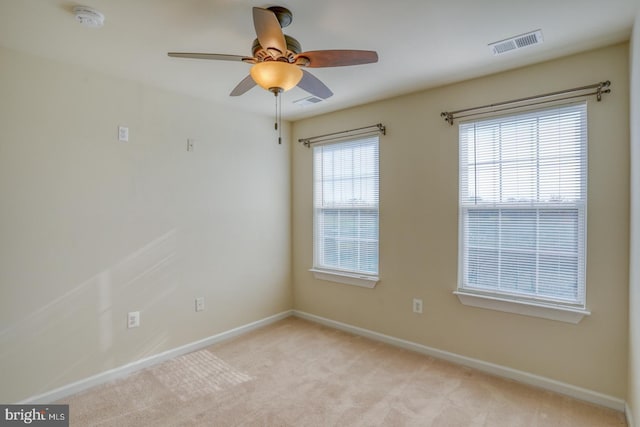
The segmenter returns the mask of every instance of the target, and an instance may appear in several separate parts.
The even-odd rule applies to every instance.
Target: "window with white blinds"
[[[377,135],[356,140],[313,146],[314,164],[314,269],[342,273],[370,276],[378,276],[378,245],[379,227],[378,215],[379,193],[379,143]]]
[[[459,155],[460,259],[459,290],[509,299],[549,303],[555,305],[583,308],[585,304],[585,261],[587,178],[587,115],[585,102],[502,117],[459,124]]]

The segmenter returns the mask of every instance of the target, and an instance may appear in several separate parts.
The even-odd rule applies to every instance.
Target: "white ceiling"
[[[284,94],[283,114],[286,119],[294,120],[372,101],[484,75],[628,40],[640,0],[417,0],[394,1],[370,0],[281,1],[273,3],[251,0],[84,0],[77,2],[62,0],[0,0],[0,45],[38,55],[93,68],[109,74],[140,81],[211,100],[233,108],[270,115],[274,112],[273,95],[257,87],[240,97],[228,97],[229,93],[248,72],[250,66],[245,63],[168,58],[167,51],[182,51],[250,55],[254,33],[251,8],[277,5],[289,8],[293,14],[293,23],[283,31],[299,40],[304,50],[339,49],[377,50],[380,60],[375,64],[336,68],[308,69],[334,91],[334,96],[314,106],[300,107],[291,102],[309,95],[297,88]],[[491,54],[486,44],[537,29],[543,30],[544,43],[496,57]],[[107,16],[102,29],[87,29],[75,21],[71,8],[79,4],[94,7]]]

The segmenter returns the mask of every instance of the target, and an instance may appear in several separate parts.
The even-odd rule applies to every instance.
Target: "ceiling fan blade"
[[[326,99],[332,96],[333,92],[323,83],[317,78],[307,71],[303,69],[303,76],[301,80],[297,86],[315,96],[322,99]]]
[[[257,85],[251,76],[252,75],[249,75],[243,79],[232,91],[229,96],[239,96],[243,94],[255,86]]]
[[[253,18],[256,34],[259,42],[263,49],[269,51],[269,49],[276,49],[283,55],[287,50],[287,45],[279,22],[275,14],[271,10],[255,7],[253,7]]]
[[[304,62],[304,57],[310,62],[305,66],[314,68],[323,67],[330,67],[347,66],[374,63],[378,61],[378,57],[377,52],[373,51],[357,50],[321,50],[317,51],[311,51],[300,53],[296,57],[296,62]],[[302,59],[302,61],[297,61],[298,59]],[[299,64],[304,66],[304,63]]]
[[[168,52],[168,56],[172,57],[181,58],[203,59],[212,60],[238,61],[251,62],[255,62],[254,58],[237,55],[218,54],[204,53],[195,53],[173,52]]]

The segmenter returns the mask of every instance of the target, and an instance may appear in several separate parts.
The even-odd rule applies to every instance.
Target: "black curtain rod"
[[[386,136],[386,127],[380,123],[377,124],[363,127],[316,136],[298,139],[298,141],[308,147],[312,144],[320,142],[324,142],[355,136],[363,135],[373,133],[381,133]]]
[[[441,116],[452,126],[455,119],[488,113],[506,111],[519,108],[562,100],[597,95],[597,101],[601,101],[603,94],[611,92],[610,87],[611,81],[606,81],[597,83],[590,85],[569,89],[538,95],[491,104],[448,112],[442,112]],[[591,89],[595,89],[595,91],[564,97],[560,97],[561,95],[586,91]],[[541,101],[525,104],[521,103],[534,100],[545,99]],[[494,107],[506,106],[498,109]],[[470,113],[468,114],[460,115],[460,113]]]

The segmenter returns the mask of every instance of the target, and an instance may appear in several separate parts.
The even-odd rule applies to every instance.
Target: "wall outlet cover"
[[[120,126],[118,128],[118,140],[122,142],[127,142],[129,139],[129,131],[128,127]]]
[[[140,326],[140,314],[139,310],[134,312],[129,312],[127,316],[127,327],[130,328],[135,328]]]
[[[413,301],[413,312],[415,313],[422,314],[423,310],[423,303],[422,299],[416,298],[414,298]]]
[[[195,301],[195,311],[197,312],[204,311],[205,307],[205,301],[204,297],[197,297]]]

